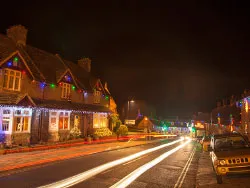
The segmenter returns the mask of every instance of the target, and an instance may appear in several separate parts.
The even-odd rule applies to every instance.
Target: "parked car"
[[[211,141],[210,145],[212,150],[210,154],[212,161],[213,168],[216,174],[217,183],[220,184],[223,182],[222,179],[223,176],[231,174],[248,173],[250,173],[250,146],[249,144],[242,135],[238,134],[229,133],[227,134],[215,135],[211,137]]]

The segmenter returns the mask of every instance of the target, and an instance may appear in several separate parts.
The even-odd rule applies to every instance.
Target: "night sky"
[[[172,115],[187,115],[198,111],[209,112],[216,104],[216,100],[228,97],[233,94],[238,95],[242,93],[244,89],[250,88],[249,53],[250,34],[249,23],[249,6],[235,1],[206,1],[199,3],[201,1],[177,1],[183,3],[165,3],[168,1],[138,1],[134,0],[120,1],[80,1],[76,4],[73,0],[49,2],[32,0],[34,1],[20,1],[1,4],[0,19],[1,17],[0,32],[4,34],[11,25],[21,24],[28,28],[27,43],[38,48],[54,53],[58,53],[65,58],[75,62],[82,57],[90,57],[92,61],[92,72],[103,80],[108,82],[110,90],[118,105],[127,100],[130,95],[137,99],[142,99],[155,106],[158,115],[165,117]]]

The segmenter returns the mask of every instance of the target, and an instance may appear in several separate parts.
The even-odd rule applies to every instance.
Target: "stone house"
[[[80,130],[83,137],[89,134],[88,130],[109,127],[109,115],[116,112],[114,101],[107,88],[104,87],[100,79],[94,77],[91,73],[91,60],[88,58],[81,59],[76,63],[63,59],[60,55],[47,52],[36,48],[26,44],[27,31],[25,27],[20,25],[14,26],[7,30],[7,35],[0,34],[0,142],[4,142],[9,145],[15,144],[18,145],[32,144],[40,142],[56,141],[60,141],[69,139],[70,131],[75,128]],[[112,99],[112,109],[110,109],[110,99]]]

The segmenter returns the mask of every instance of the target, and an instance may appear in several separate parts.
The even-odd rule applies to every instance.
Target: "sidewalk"
[[[213,187],[217,187],[217,184],[215,174],[213,170],[211,160],[208,152],[201,151],[200,156],[198,163],[198,167],[196,179],[196,187],[198,188]]]
[[[115,142],[99,144],[89,145],[84,145],[75,147],[65,148],[54,149],[42,151],[36,151],[23,153],[19,153],[4,155],[0,155],[0,174],[11,170],[22,169],[20,168],[35,166],[47,163],[63,160],[70,159],[76,157],[107,151],[124,148],[147,144],[152,143],[159,142],[163,139],[158,139],[160,140],[146,141],[137,141],[119,142]]]

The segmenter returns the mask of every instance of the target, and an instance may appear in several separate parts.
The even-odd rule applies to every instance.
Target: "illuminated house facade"
[[[112,103],[112,109],[110,109],[110,94],[107,88],[104,88],[100,80],[91,75],[91,60],[87,58],[83,58],[76,63],[66,60],[59,56],[49,53],[26,44],[27,30],[22,26],[14,26],[7,30],[7,35],[0,34],[0,142],[4,142],[8,145],[24,145],[29,143],[33,143],[53,141],[61,141],[69,139],[72,129],[76,130],[80,130],[82,136],[89,134],[88,130],[101,128],[109,126],[109,115],[115,111],[116,105]]]

